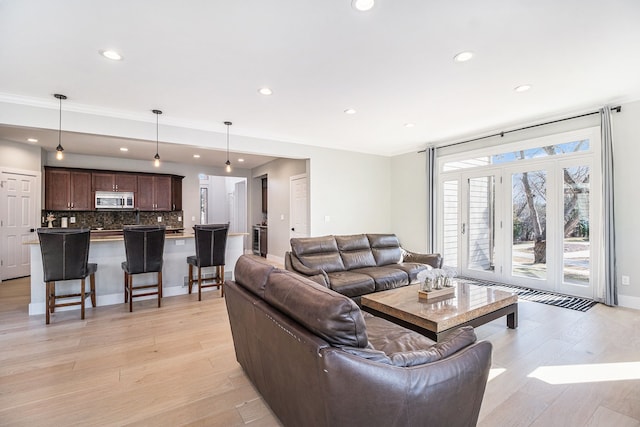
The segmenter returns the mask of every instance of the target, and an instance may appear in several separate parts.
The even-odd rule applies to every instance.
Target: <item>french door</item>
[[[599,250],[600,246],[598,213],[600,208],[600,199],[596,190],[600,188],[599,175],[594,167],[595,159],[590,153],[573,153],[567,156],[556,147],[546,146],[547,156],[528,158],[524,151],[500,165],[490,161],[490,156],[484,156],[484,165],[450,170],[440,174],[438,194],[438,247],[443,254],[445,265],[456,267],[463,276],[512,284],[573,295],[594,298],[595,278],[599,277]]]

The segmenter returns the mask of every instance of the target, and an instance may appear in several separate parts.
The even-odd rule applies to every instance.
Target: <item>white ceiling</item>
[[[0,94],[6,99],[38,99],[57,107],[53,93],[64,93],[76,111],[108,112],[137,118],[155,108],[163,110],[162,121],[192,128],[224,132],[223,120],[232,120],[232,134],[392,156],[424,147],[428,143],[451,140],[550,117],[597,108],[602,105],[640,99],[640,1],[636,0],[463,0],[447,1],[413,0],[377,0],[373,10],[359,13],[351,7],[351,0],[187,0],[180,2],[165,0],[96,1],[76,0],[0,0]],[[97,51],[116,48],[125,58],[118,62],[106,60]],[[1,126],[0,138],[25,138],[13,127]],[[466,63],[453,62],[454,54],[469,50],[476,56]],[[117,140],[87,143],[77,150],[97,150],[104,144],[120,144]],[[272,88],[273,96],[263,96],[257,92],[263,85]],[[526,83],[533,88],[520,94],[512,89]],[[193,154],[181,147],[175,152],[188,158]],[[354,115],[343,114],[348,107],[358,111]]]

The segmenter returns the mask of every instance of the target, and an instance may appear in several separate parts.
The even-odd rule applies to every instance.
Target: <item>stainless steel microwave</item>
[[[134,209],[134,192],[101,192],[97,191],[95,194],[95,209]]]

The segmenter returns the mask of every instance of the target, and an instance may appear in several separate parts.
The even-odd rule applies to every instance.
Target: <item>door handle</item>
[[[36,231],[34,228],[31,228],[30,231],[32,233]]]
[[[295,231],[295,227],[294,229],[292,226],[291,231]]]

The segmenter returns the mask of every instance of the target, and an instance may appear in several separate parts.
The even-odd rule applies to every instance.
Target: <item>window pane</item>
[[[590,200],[590,169],[587,165],[564,169],[564,229],[563,252],[563,282],[588,286],[589,282],[590,260],[589,208]]]
[[[590,142],[587,138],[583,140],[573,141],[554,145],[538,147],[510,152],[502,152],[489,156],[483,156],[443,163],[443,172],[455,170],[486,166],[486,165],[503,164],[522,160],[580,152],[588,151],[590,148]]]
[[[512,255],[512,275],[517,276],[545,279],[547,274],[546,259],[546,170],[518,173],[512,175],[512,194],[513,226]]]

